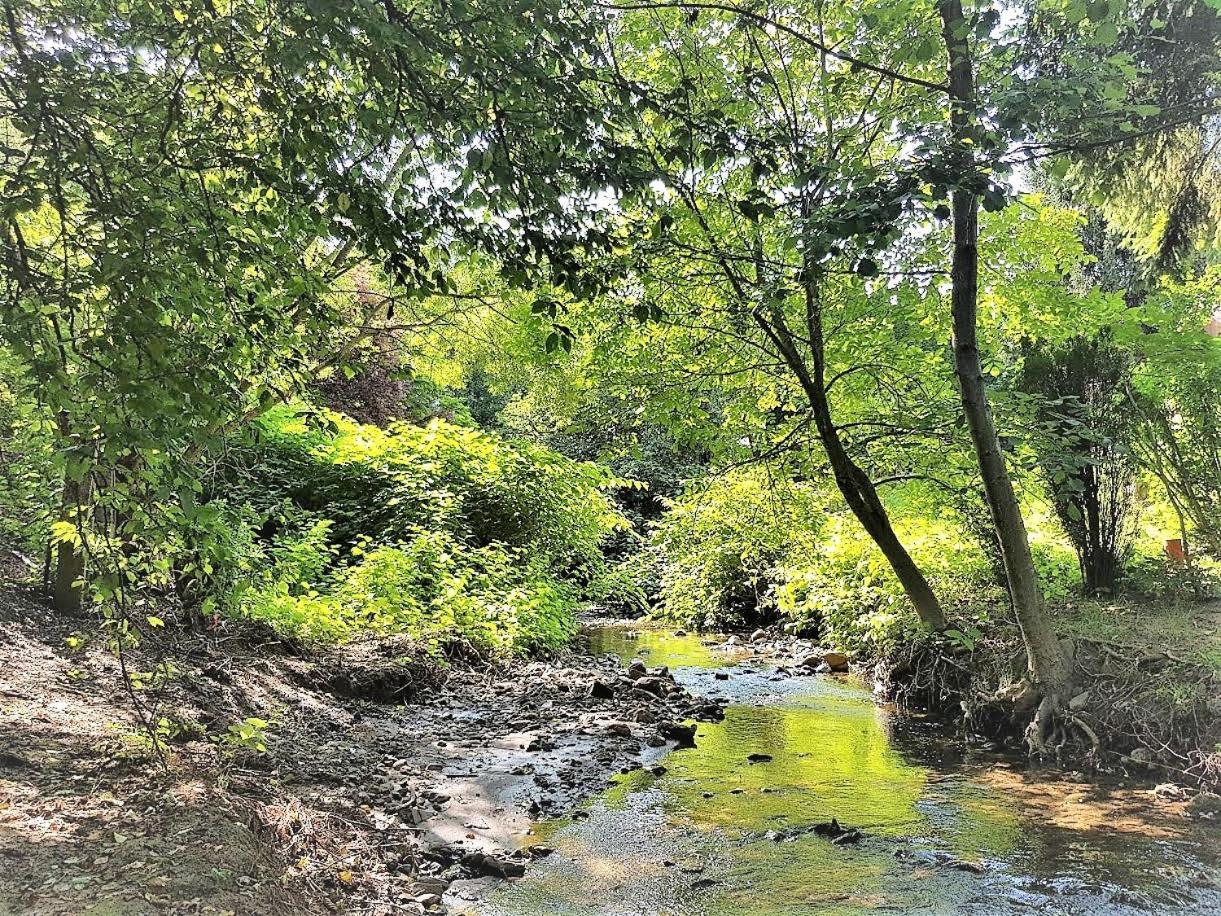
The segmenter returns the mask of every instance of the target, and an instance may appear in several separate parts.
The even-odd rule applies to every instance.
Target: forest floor
[[[17,591],[0,592],[0,915],[296,913],[348,911],[366,914],[427,912],[454,879],[488,880],[521,874],[528,859],[549,852],[530,843],[531,814],[559,814],[606,786],[610,775],[642,765],[695,732],[684,720],[719,716],[719,707],[688,695],[660,670],[633,682],[610,661],[573,650],[550,660],[497,665],[473,662],[438,665],[400,662],[404,646],[385,641],[354,645],[341,652],[306,655],[225,624],[215,633],[172,632],[129,653],[128,663],[145,685],[138,693],[167,738],[165,767],[158,765],[136,720],[116,660],[89,621],[64,621]],[[249,715],[265,720],[266,752],[243,747],[225,736]],[[158,657],[172,664],[173,675],[163,687],[146,675]]]

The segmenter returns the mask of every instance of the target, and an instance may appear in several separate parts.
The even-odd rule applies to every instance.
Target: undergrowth
[[[284,635],[313,642],[338,642],[360,633],[403,634],[433,652],[458,641],[494,653],[558,648],[571,638],[580,602],[615,585],[601,549],[604,540],[627,524],[606,493],[626,484],[595,464],[573,461],[546,449],[435,419],[423,426],[397,422],[386,429],[361,424],[334,412],[299,405],[275,409],[259,420],[249,443],[234,453],[212,485],[210,496],[231,521],[228,559],[207,584],[225,612],[265,622]]]

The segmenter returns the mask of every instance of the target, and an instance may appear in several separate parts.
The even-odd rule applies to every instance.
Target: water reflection
[[[1062,913],[1221,912],[1215,834],[1151,811],[1148,794],[1080,785],[1001,761],[972,757],[944,741],[935,728],[882,711],[862,689],[847,683],[805,677],[773,682],[767,672],[737,667],[730,683],[714,682],[734,699],[723,722],[700,725],[697,747],[669,754],[662,778],[639,771],[623,777],[591,804],[588,820],[542,822],[537,833],[558,852],[470,912],[511,914],[680,913],[856,914],[880,910],[935,913],[1051,912]],[[592,634],[596,649],[668,665],[697,690],[713,689],[710,670],[726,662],[697,637],[642,631],[637,637],[615,630]],[[832,818],[864,830],[869,838],[858,846],[840,846],[802,829]],[[768,762],[748,763],[755,752],[772,755]]]

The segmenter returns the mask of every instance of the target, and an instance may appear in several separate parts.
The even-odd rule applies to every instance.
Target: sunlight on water
[[[1021,773],[1002,760],[970,764],[937,751],[944,741],[877,706],[863,689],[849,682],[803,676],[774,682],[766,671],[734,666],[731,682],[711,682],[711,669],[726,665],[725,656],[696,637],[609,629],[590,634],[595,650],[669,666],[696,690],[722,689],[733,699],[723,722],[700,725],[696,747],[670,753],[660,778],[641,770],[621,777],[587,807],[589,819],[542,822],[531,841],[554,845],[558,852],[469,912],[514,914],[859,913],[882,911],[941,913],[1062,913],[1221,912],[1216,880],[1216,835],[1150,812],[1147,794],[1105,790]],[[805,829],[834,818],[867,834],[859,845],[838,845]],[[750,754],[770,754],[771,761],[749,763]]]

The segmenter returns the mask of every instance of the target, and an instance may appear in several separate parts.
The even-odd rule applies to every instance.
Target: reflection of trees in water
[[[724,723],[702,726],[697,748],[674,754],[667,788],[671,795],[666,804],[671,813],[687,815],[697,824],[740,828],[750,832],[785,825],[806,824],[836,816],[846,823],[884,829],[911,825],[925,779],[924,770],[908,766],[890,747],[885,734],[866,708],[834,708],[826,709],[791,707],[730,707]],[[750,764],[746,757],[755,751],[775,755],[771,762]]]

